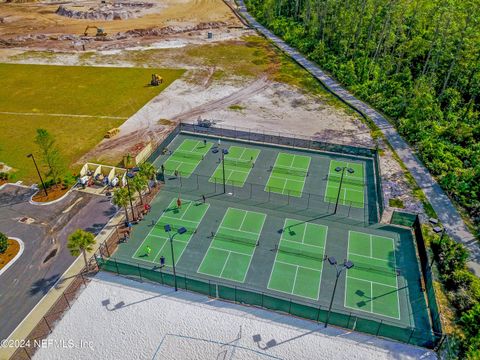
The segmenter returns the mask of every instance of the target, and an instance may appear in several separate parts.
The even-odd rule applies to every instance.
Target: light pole
[[[131,208],[132,216],[133,220],[135,220],[134,208],[133,207],[132,198],[129,183],[129,178],[132,179],[135,175],[134,173],[128,172],[126,173],[127,187],[129,196],[129,200]]]
[[[172,230],[171,226],[167,223],[164,227],[165,231],[168,233],[170,241],[171,248],[172,264],[174,277],[174,281],[175,291],[178,291],[176,273],[175,263],[174,254],[173,240],[175,235],[179,234],[183,234],[187,232],[186,228],[184,227],[180,227],[173,235],[171,234]]]
[[[222,163],[223,181],[223,192],[225,195],[226,191],[226,186],[225,171],[224,160],[224,156],[228,154],[228,150],[226,149],[222,149]]]
[[[34,158],[33,154],[32,153],[27,155],[28,158],[32,158],[34,164],[37,172],[42,184],[45,194],[46,197],[48,197],[48,195],[47,190],[40,173],[38,167]]]
[[[347,169],[347,166],[343,166],[342,168],[338,167],[334,170],[337,171],[342,171],[338,192],[335,205],[334,214],[336,214],[338,206],[339,199],[341,191],[343,181],[344,177],[345,169]],[[352,168],[348,168],[348,172],[350,173],[354,173],[354,171]]]
[[[325,323],[325,327],[327,327],[330,316],[333,303],[337,285],[338,281],[339,278],[343,270],[348,269],[346,270],[350,269],[355,265],[350,261],[344,260],[344,262],[340,268],[338,265],[337,260],[333,257],[328,257],[328,261],[330,265],[334,265],[336,269],[336,278],[334,286],[327,316]]]

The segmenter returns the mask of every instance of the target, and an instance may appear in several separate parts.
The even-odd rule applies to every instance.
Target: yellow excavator
[[[163,84],[163,78],[157,74],[152,74],[152,76],[150,84],[152,86],[159,86],[162,82]]]
[[[84,36],[88,36],[88,30],[91,29],[96,29],[96,37],[103,37],[107,35],[103,28],[100,28],[96,26],[92,26],[88,25],[85,30],[84,32]]]

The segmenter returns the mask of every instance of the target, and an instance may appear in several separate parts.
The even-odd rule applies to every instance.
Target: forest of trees
[[[480,0],[247,0],[247,8],[259,21],[330,73],[357,96],[368,102],[388,116],[394,123],[399,131],[418,151],[423,161],[449,195],[468,212],[479,230],[480,226],[480,70]]]

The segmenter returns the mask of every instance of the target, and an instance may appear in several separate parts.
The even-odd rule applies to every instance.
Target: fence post
[[[49,333],[52,333],[52,330],[48,322],[45,317],[45,315],[43,318],[49,330]]]
[[[108,239],[104,241],[104,245],[106,249],[107,253],[107,255],[110,259],[110,252],[108,248],[108,243],[107,241]],[[118,227],[117,230],[118,232]]]
[[[378,336],[380,331],[380,329],[383,323],[383,320],[381,320],[378,327],[376,334],[376,336]]]
[[[409,336],[408,342],[406,343],[410,344],[410,341],[412,337],[414,332],[414,328],[412,328],[412,330]]]
[[[71,307],[67,298],[64,292],[63,295],[66,301],[69,308],[71,308]]]
[[[31,360],[31,358],[27,350],[27,347],[23,347],[24,350],[29,360],[30,358]]]
[[[137,264],[137,268],[139,273],[140,279],[143,283],[143,280],[140,267],[138,263]]]
[[[116,267],[117,273],[117,275],[121,275],[120,274],[118,266],[116,259],[113,259]]]

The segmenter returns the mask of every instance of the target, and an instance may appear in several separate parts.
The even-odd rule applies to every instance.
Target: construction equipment
[[[103,37],[107,35],[103,28],[98,28],[100,27],[88,25],[85,30],[84,32],[84,36],[88,36],[88,30],[91,29],[96,29],[96,37]]]
[[[152,74],[152,76],[150,84],[152,86],[159,86],[159,84],[163,83],[163,78],[157,74]]]
[[[201,127],[210,128],[210,127],[215,125],[215,121],[204,119],[203,119],[199,116],[197,120],[197,125]]]
[[[110,130],[105,134],[104,138],[111,138],[118,134],[120,131],[120,129],[118,128],[114,128]]]

